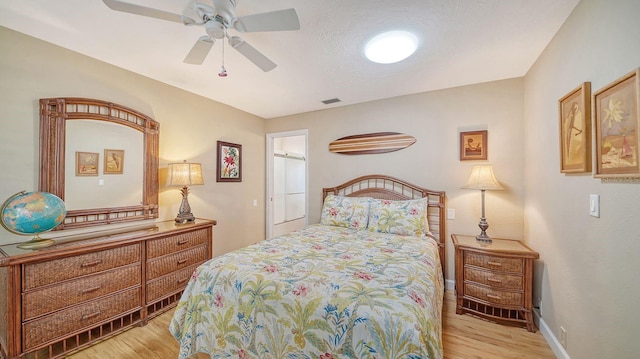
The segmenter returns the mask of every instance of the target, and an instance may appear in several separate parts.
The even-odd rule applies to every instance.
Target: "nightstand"
[[[474,236],[452,234],[452,240],[455,248],[456,314],[468,313],[498,322],[526,324],[527,330],[533,332],[537,331],[533,322],[532,307],[532,292],[533,260],[539,258],[539,253],[532,250],[521,242],[516,240],[493,238],[491,243],[478,241]]]

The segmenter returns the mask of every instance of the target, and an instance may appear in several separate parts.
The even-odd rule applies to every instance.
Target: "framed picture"
[[[594,93],[594,105],[596,148],[596,170],[595,177],[640,177],[640,169],[638,159],[638,151],[639,147],[638,130],[640,126],[639,100],[640,70],[635,70]]]
[[[104,166],[103,170],[104,174],[123,174],[124,158],[125,152],[124,150],[106,149],[104,151]]]
[[[75,168],[76,176],[98,176],[99,154],[100,153],[82,152],[76,151],[76,164]]]
[[[591,91],[590,82],[585,82],[559,100],[560,146],[560,171],[563,173],[574,173],[591,172],[591,102],[590,104]]]
[[[242,149],[241,145],[221,141],[217,141],[217,182],[241,182],[242,178],[241,163],[242,159],[241,155]]]
[[[487,157],[488,141],[487,142],[488,133],[487,129],[482,131],[478,131],[460,132],[460,161],[473,160],[487,160],[488,156]]]

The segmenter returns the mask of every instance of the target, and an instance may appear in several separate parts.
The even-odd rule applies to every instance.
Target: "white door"
[[[307,130],[295,131],[267,134],[267,172],[266,176],[267,180],[267,213],[266,224],[267,230],[266,237],[270,238],[278,236],[303,227],[308,224],[308,181],[307,177],[308,171],[308,159]]]

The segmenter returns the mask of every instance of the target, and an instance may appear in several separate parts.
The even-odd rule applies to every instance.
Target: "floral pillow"
[[[342,196],[328,195],[325,199],[321,215],[321,224],[342,227],[357,229],[365,229],[367,226],[367,222],[369,214],[369,209],[371,197],[346,197]]]
[[[402,201],[397,201],[373,199],[371,202],[369,214],[368,227],[371,232],[377,232],[404,235],[416,236],[420,237],[424,236],[429,232],[428,223],[426,219],[427,205],[427,198]]]

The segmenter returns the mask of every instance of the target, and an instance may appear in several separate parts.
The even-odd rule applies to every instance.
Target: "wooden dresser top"
[[[197,219],[194,223],[180,224],[176,224],[174,220],[159,222],[154,222],[108,230],[96,231],[52,238],[56,241],[53,245],[47,247],[36,249],[23,249],[18,247],[19,243],[0,246],[0,266],[10,265],[37,259],[39,257],[45,257],[66,252],[73,254],[89,247],[95,249],[103,246],[108,247],[128,241],[140,241],[150,236],[162,235],[164,233],[174,233],[199,227],[205,228],[209,226],[213,226],[217,224],[217,220]]]

